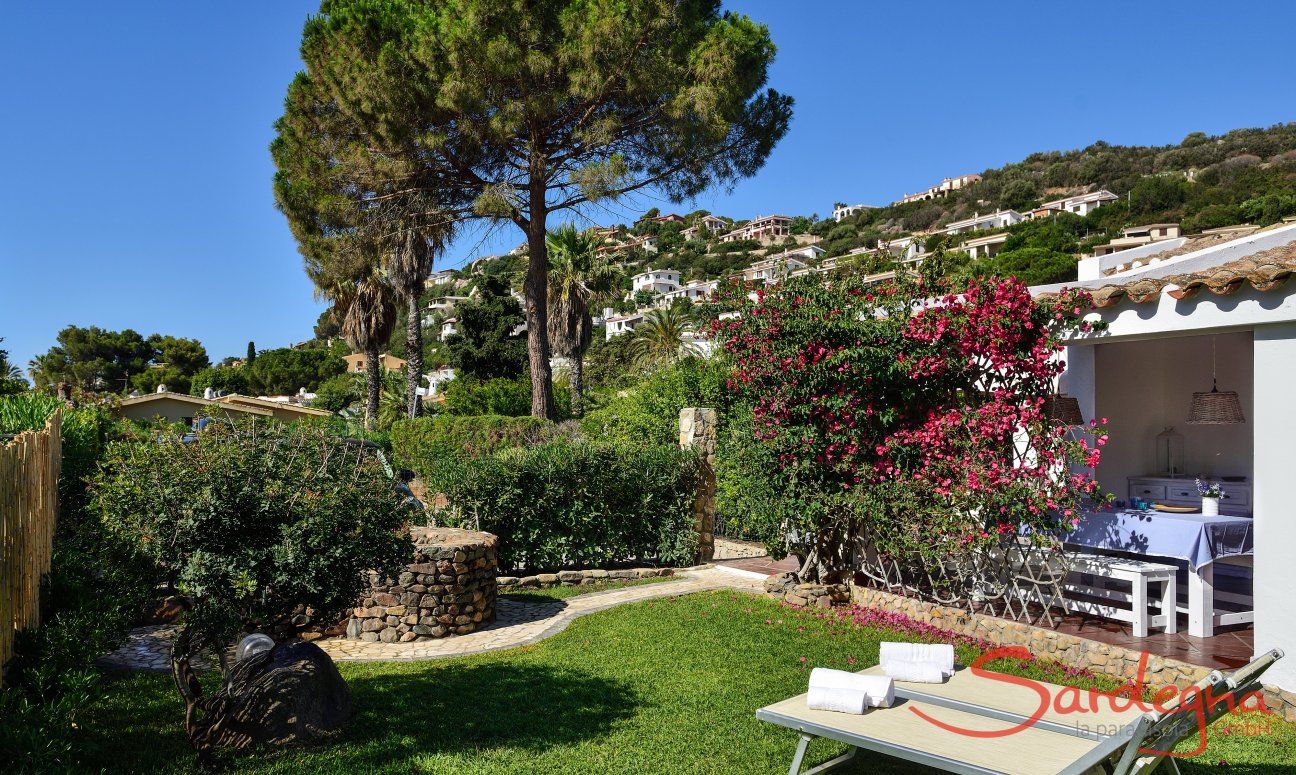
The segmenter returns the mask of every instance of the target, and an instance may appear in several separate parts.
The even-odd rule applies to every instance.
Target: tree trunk
[[[533,174],[530,191],[530,220],[528,226],[528,240],[529,260],[524,289],[526,319],[528,330],[528,353],[532,387],[532,417],[556,420],[550,363],[550,348],[547,331],[548,310],[547,303],[548,261],[546,239],[546,221],[547,217],[544,182]]]
[[[365,420],[365,430],[372,430],[379,411],[381,388],[381,366],[378,342],[371,337],[365,348],[365,353],[367,385],[367,398]]]
[[[419,306],[419,294],[417,288],[411,288],[408,297],[406,342],[407,368],[407,416],[413,418],[419,416],[419,402],[418,389],[421,385],[423,370],[423,346],[422,325]]]
[[[579,418],[583,416],[583,352],[576,351],[571,359],[571,410],[573,417]]]

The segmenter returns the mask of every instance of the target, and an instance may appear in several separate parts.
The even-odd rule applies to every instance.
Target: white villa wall
[[[1193,392],[1211,389],[1211,336],[1184,336],[1094,345],[1094,404],[1096,416],[1109,419],[1110,434],[1097,475],[1101,486],[1123,500],[1127,495],[1126,477],[1154,473],[1154,438],[1170,425],[1184,437],[1185,466],[1188,471],[1209,476],[1240,475],[1254,478],[1253,451],[1254,406],[1252,333],[1236,332],[1217,335],[1218,369],[1221,390],[1237,390],[1248,423],[1239,425],[1188,425],[1187,420]]]
[[[1255,448],[1265,452],[1256,457],[1253,493],[1256,514],[1255,531],[1256,554],[1254,558],[1255,648],[1256,654],[1275,647],[1284,649],[1288,657],[1278,661],[1265,676],[1267,682],[1289,691],[1296,691],[1296,617],[1293,613],[1296,590],[1290,552],[1296,545],[1296,517],[1292,503],[1293,441],[1296,437],[1296,409],[1292,404],[1293,387],[1296,383],[1296,322],[1257,327],[1254,338],[1255,390],[1254,415],[1247,417],[1254,432]]]

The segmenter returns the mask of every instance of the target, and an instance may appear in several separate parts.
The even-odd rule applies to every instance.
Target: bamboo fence
[[[0,672],[12,657],[16,632],[39,626],[41,588],[43,579],[50,569],[53,537],[58,509],[58,482],[61,464],[61,410],[56,410],[42,430],[22,433],[6,443],[0,440]]]

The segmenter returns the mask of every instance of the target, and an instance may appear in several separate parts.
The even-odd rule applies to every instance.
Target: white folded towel
[[[896,661],[930,663],[936,664],[942,671],[952,676],[954,671],[955,650],[952,644],[932,644],[881,642],[880,647],[879,662],[884,666],[891,661]]]
[[[843,690],[855,692],[863,692],[866,696],[866,705],[873,707],[888,707],[894,702],[894,683],[892,679],[885,676],[867,675],[825,668],[815,668],[811,671],[809,687],[812,692],[817,689],[830,690]]]
[[[809,709],[818,710],[823,710],[860,715],[870,706],[868,694],[863,691],[851,689],[811,687],[807,695],[807,705]]]
[[[942,670],[940,666],[933,662],[922,662],[893,659],[882,663],[882,668],[885,674],[896,681],[931,683],[942,683],[953,673]]]

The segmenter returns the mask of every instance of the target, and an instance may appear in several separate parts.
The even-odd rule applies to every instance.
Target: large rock
[[[279,745],[311,742],[341,727],[351,715],[351,694],[330,657],[314,643],[296,642],[249,654],[234,664],[221,688],[209,697],[198,700],[202,717],[192,719],[188,728],[189,738],[199,750],[213,748],[241,748],[261,744]]]

